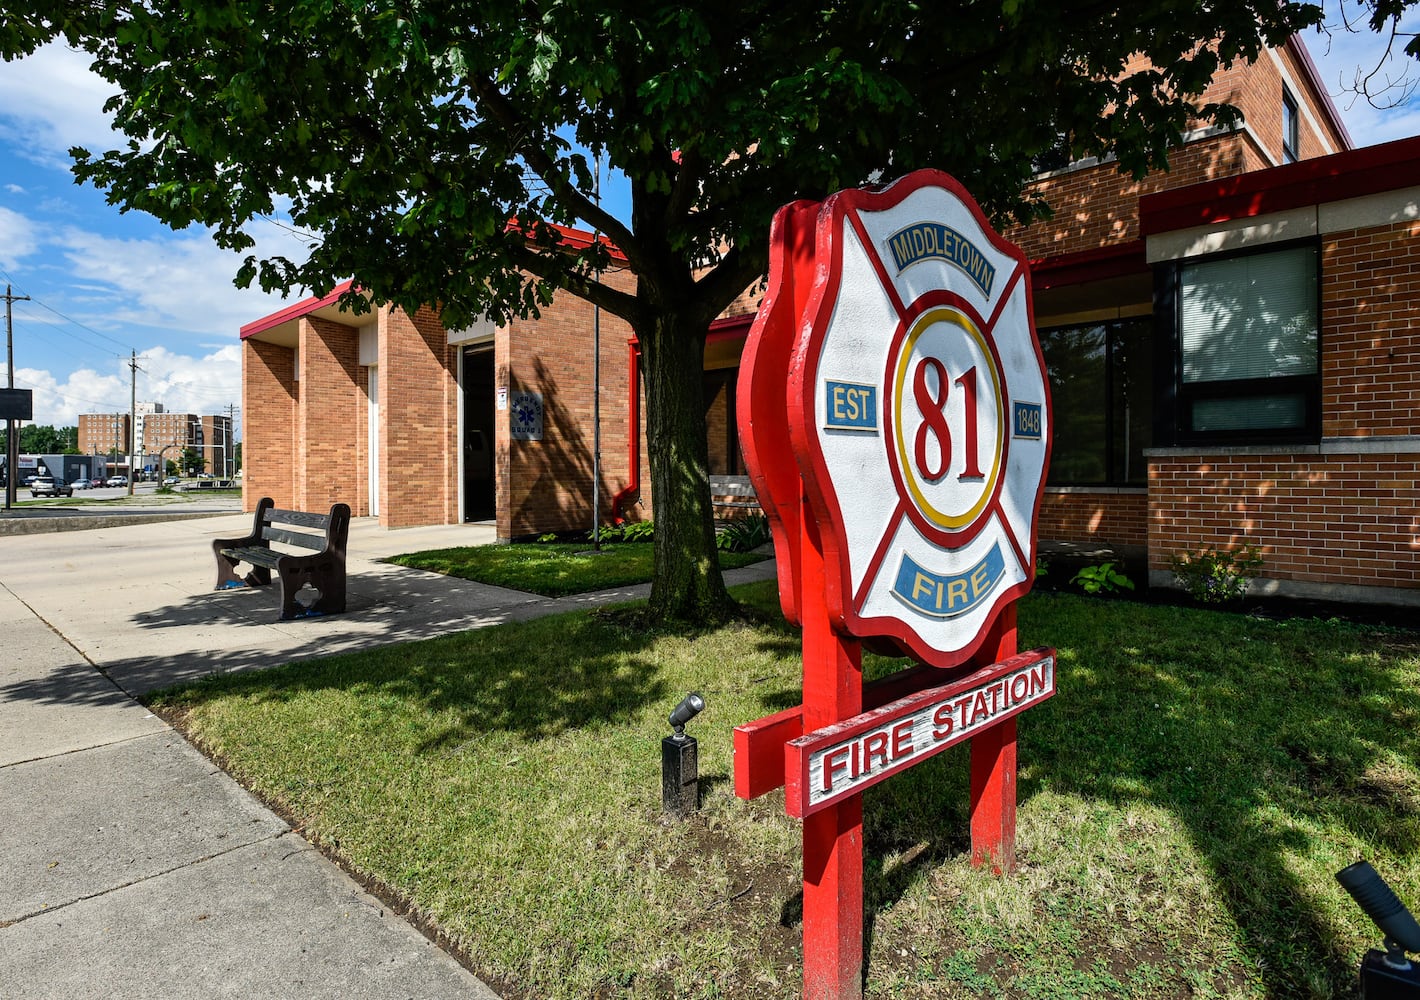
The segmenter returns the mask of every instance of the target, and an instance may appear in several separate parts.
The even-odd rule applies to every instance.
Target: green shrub
[[[717,534],[716,543],[718,549],[733,552],[748,552],[770,541],[772,537],[768,519],[762,514],[756,514],[745,518],[731,521]]]
[[[1108,562],[1081,568],[1070,582],[1080,585],[1087,594],[1114,593],[1120,590],[1135,590],[1135,584],[1123,573],[1115,570],[1115,563]]]
[[[1171,569],[1180,586],[1195,599],[1204,603],[1224,603],[1241,599],[1245,595],[1249,578],[1255,577],[1264,563],[1258,546],[1249,544],[1233,551],[1205,547],[1194,553],[1186,553],[1170,558]]]
[[[652,519],[642,521],[619,521],[612,525],[602,528],[599,533],[601,541],[646,542],[654,541],[654,523]]]

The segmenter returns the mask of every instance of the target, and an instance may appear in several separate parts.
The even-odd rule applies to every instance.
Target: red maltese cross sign
[[[816,1000],[854,1000],[862,994],[862,790],[961,742],[970,741],[972,855],[975,862],[1009,872],[1014,855],[1016,715],[1055,694],[1054,650],[1016,650],[1014,601],[1029,589],[1035,572],[1036,518],[1050,453],[1051,411],[1045,366],[1034,334],[1028,265],[1022,253],[993,231],[968,193],[949,175],[923,169],[879,190],[843,190],[821,203],[797,202],[778,211],[771,228],[769,286],[742,356],[738,387],[740,440],[757,495],[772,524],[784,614],[803,628],[803,705],[735,728],[735,792],[749,799],[784,785],[786,811],[804,821],[804,996]],[[915,657],[919,665],[865,686],[860,668],[862,639]]]
[[[810,503],[825,534],[825,553],[834,569],[826,583],[830,614],[851,635],[890,638],[927,664],[953,667],[970,657],[998,609],[1030,588],[1034,566],[1035,517],[1049,455],[1049,408],[1045,367],[1033,333],[1028,269],[1021,252],[993,233],[968,194],[948,175],[922,170],[879,192],[845,191],[826,202],[817,224],[818,273],[789,375],[789,433]]]

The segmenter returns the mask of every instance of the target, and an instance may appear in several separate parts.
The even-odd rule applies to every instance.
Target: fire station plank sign
[[[820,263],[796,345],[789,383],[790,437],[811,504],[824,533],[828,608],[841,630],[853,636],[887,638],[925,663],[948,668],[967,661],[1000,610],[1031,587],[1035,558],[1035,521],[1050,451],[1048,382],[1033,328],[1028,268],[1022,253],[992,230],[969,194],[948,175],[924,169],[880,191],[843,191],[827,200],[818,216],[816,258]]]
[[[1055,650],[1041,648],[995,663],[954,683],[924,690],[843,722],[785,743],[786,813],[799,819],[859,792],[1051,697],[1055,691]]]

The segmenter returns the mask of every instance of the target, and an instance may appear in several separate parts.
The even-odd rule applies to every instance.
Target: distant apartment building
[[[147,450],[147,432],[149,424],[149,418],[156,414],[163,414],[165,409],[163,404],[153,401],[139,401],[135,404],[133,414],[136,420],[135,431],[135,440],[141,449]]]
[[[214,473],[220,478],[230,478],[235,475],[235,447],[232,417],[225,415],[203,415],[197,428],[201,442],[199,446],[207,471]]]
[[[208,471],[225,478],[234,474],[235,456],[233,421],[230,416],[167,412],[161,403],[138,403],[135,442],[139,453],[145,457],[140,466],[179,461],[182,452],[190,449],[200,454],[203,466],[192,471]],[[79,418],[78,449],[85,454],[127,454],[130,446],[129,431],[131,424],[130,414],[81,414]]]
[[[78,419],[77,450],[83,454],[112,454],[127,455],[132,443],[131,431],[132,421],[129,413],[97,413],[93,414],[80,414]]]

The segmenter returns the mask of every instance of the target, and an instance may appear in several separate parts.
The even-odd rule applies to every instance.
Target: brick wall
[[[1054,211],[1053,219],[1007,229],[1004,235],[1021,246],[1031,259],[1089,250],[1138,239],[1137,204],[1143,195],[1261,169],[1281,162],[1282,77],[1271,57],[1265,56],[1252,65],[1238,62],[1217,73],[1201,100],[1230,102],[1242,112],[1248,131],[1214,136],[1192,142],[1170,154],[1170,170],[1152,172],[1140,181],[1118,172],[1115,162],[1063,171],[1028,185],[1028,190],[1045,198]],[[1305,77],[1292,53],[1284,48],[1276,53],[1294,82],[1293,95],[1323,127],[1334,152],[1342,147],[1339,138],[1318,98],[1303,83]],[[1300,158],[1325,155],[1329,151],[1304,116],[1300,124]],[[1136,60],[1130,70],[1144,65]]]
[[[435,313],[423,307],[412,317],[400,310],[380,310],[379,321],[380,481],[379,515],[381,524],[389,528],[428,524],[459,523],[457,442],[459,392],[456,379],[456,349],[447,345],[447,334]]]
[[[1407,222],[1328,234],[1322,241],[1322,380],[1324,437],[1350,437],[1420,435],[1420,322],[1420,222]]]
[[[1004,230],[1006,238],[1018,244],[1031,259],[1067,254],[1130,242],[1139,238],[1138,201],[1142,195],[1239,173],[1255,167],[1241,135],[1218,135],[1192,143],[1172,154],[1169,172],[1153,172],[1140,181],[1119,172],[1113,162],[1063,171],[1029,184],[1028,191],[1045,198],[1055,212],[1053,218]]]
[[[247,338],[242,344],[243,370],[242,410],[244,418],[243,439],[243,509],[251,512],[260,498],[270,496],[280,508],[296,507],[292,473],[292,460],[295,444],[297,387],[294,378],[294,352],[291,348]]]
[[[1117,545],[1144,546],[1148,540],[1147,529],[1148,499],[1143,490],[1125,492],[1116,490],[1095,492],[1073,489],[1065,491],[1047,488],[1039,513],[1037,535],[1040,540],[1082,542]]]
[[[508,386],[509,393],[530,392],[541,393],[544,410],[542,441],[511,441],[506,411],[498,415],[498,536],[505,539],[554,531],[589,530],[592,522],[594,309],[590,303],[562,291],[537,320],[514,320],[500,336],[495,365],[497,386]],[[603,310],[600,315],[601,522],[609,521],[612,497],[627,484],[628,429],[627,344],[633,333],[625,322]],[[607,272],[602,281],[627,291],[634,290],[634,277],[628,272]],[[644,480],[642,490],[649,493],[649,480]]]
[[[358,352],[356,331],[349,326],[314,317],[302,317],[298,322],[301,404],[297,410],[296,445],[298,475],[296,501],[300,510],[324,512],[339,501],[354,506],[356,485],[359,474],[354,464],[354,421],[362,412],[356,382]]]
[[[1157,457],[1150,460],[1149,526],[1151,570],[1167,570],[1170,556],[1208,546],[1232,549],[1245,544],[1261,545],[1264,563],[1260,576],[1270,580],[1409,589],[1420,588],[1420,454],[1350,454],[1322,455],[1279,452],[1247,455],[1203,454]]]
[[[1402,222],[1331,232],[1322,238],[1321,349],[1323,434],[1321,446],[1288,451],[1208,449],[1151,457],[1149,519],[1151,570],[1167,570],[1169,556],[1207,546],[1232,548],[1248,542],[1263,546],[1265,579],[1310,584],[1420,589],[1420,409],[1414,401],[1420,397],[1420,222]]]

